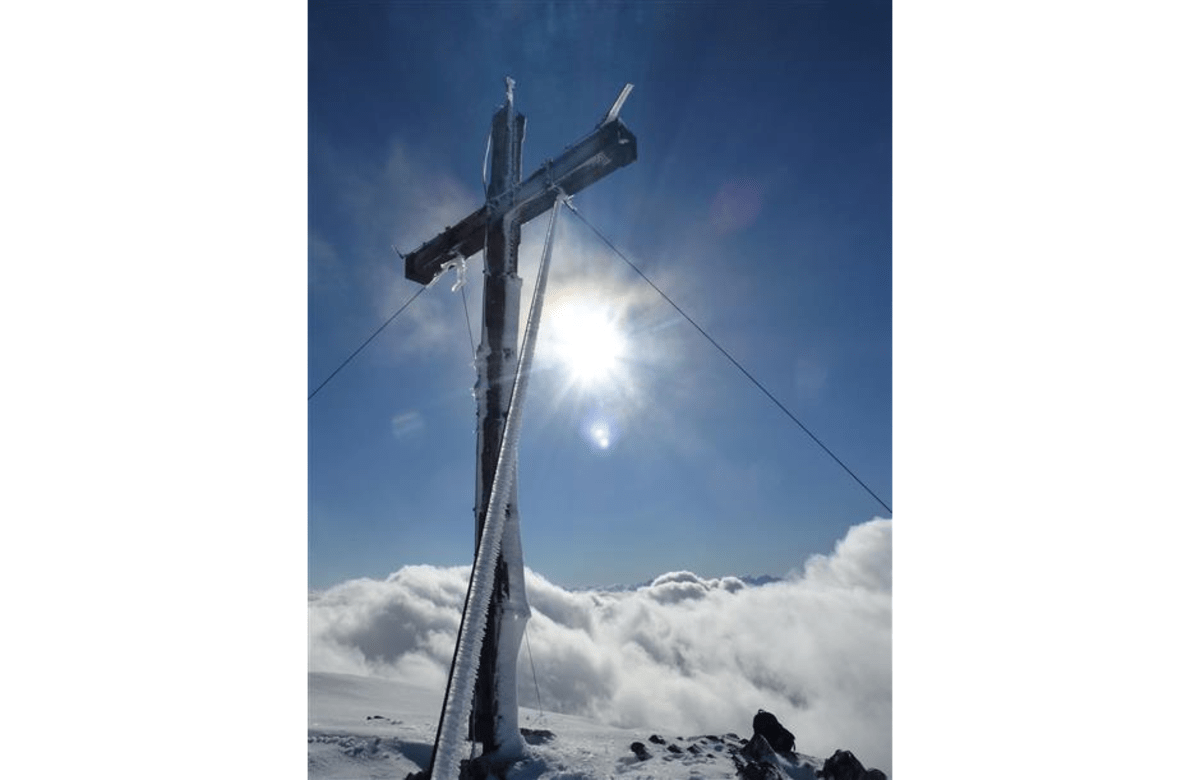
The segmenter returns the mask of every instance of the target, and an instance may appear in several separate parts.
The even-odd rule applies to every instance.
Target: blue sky
[[[490,118],[504,97],[504,76],[515,78],[516,108],[526,115],[525,174],[592,129],[627,81],[636,85],[620,116],[638,139],[638,160],[577,195],[578,209],[772,392],[889,505],[892,497],[891,16],[888,4],[771,3],[767,4],[317,3],[309,7],[309,198],[308,383],[311,392],[414,291],[390,245],[409,251],[482,204],[481,171]],[[542,336],[531,380],[520,450],[519,491],[526,564],[563,586],[645,581],[664,571],[688,569],[704,576],[789,572],[814,553],[828,552],[850,526],[889,514],[573,215],[562,212]],[[354,576],[382,576],[410,563],[465,564],[472,557],[475,430],[471,344],[478,341],[482,259],[470,259],[466,287],[471,336],[459,295],[444,278],[420,297],[308,403],[308,551],[310,587],[321,588]],[[622,354],[592,382],[577,377],[579,347],[568,338],[582,311],[611,326]],[[527,294],[532,287],[547,225],[543,216],[524,226],[520,264]]]

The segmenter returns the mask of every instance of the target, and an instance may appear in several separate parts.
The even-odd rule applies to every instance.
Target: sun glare
[[[594,385],[610,380],[626,350],[626,341],[614,321],[601,310],[573,302],[564,302],[553,311],[550,323],[550,333],[554,356],[568,371],[572,381],[585,385]]]

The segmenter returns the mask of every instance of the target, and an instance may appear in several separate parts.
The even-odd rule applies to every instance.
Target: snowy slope
[[[443,691],[392,680],[331,673],[309,673],[309,777],[313,780],[363,778],[400,778],[428,766]],[[509,780],[606,778],[611,777],[681,779],[738,777],[731,755],[738,743],[736,735],[655,735],[648,731],[607,727],[579,717],[521,709],[522,728],[530,730],[527,757],[509,770]],[[821,760],[800,754],[797,764],[785,767],[791,777],[802,779],[812,778]],[[651,758],[642,761],[630,749],[633,742],[642,742]]]
[[[432,688],[422,688],[395,681],[338,674],[309,673],[308,755],[310,778],[397,778],[428,765],[442,693]]]

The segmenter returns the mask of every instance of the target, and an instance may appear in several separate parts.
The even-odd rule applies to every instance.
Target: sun
[[[628,348],[628,343],[615,318],[602,308],[577,298],[557,302],[552,308],[546,324],[548,347],[556,362],[564,367],[573,383],[585,386],[597,386],[612,381]]]

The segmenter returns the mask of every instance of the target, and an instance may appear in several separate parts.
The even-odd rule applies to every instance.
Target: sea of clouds
[[[616,726],[642,728],[672,736],[733,732],[748,737],[757,709],[771,710],[795,734],[799,751],[825,758],[838,748],[851,749],[865,764],[891,771],[891,520],[876,519],[850,528],[831,554],[814,556],[782,581],[752,587],[735,578],[704,579],[689,572],[665,573],[647,586],[627,591],[568,591],[527,569],[527,592],[532,612],[519,665],[519,695],[523,707],[546,710],[578,715]],[[309,670],[385,677],[444,686],[465,596],[469,567],[406,566],[383,580],[355,579],[309,595]]]

